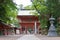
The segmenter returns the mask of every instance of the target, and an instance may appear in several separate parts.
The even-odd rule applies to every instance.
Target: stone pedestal
[[[55,27],[53,23],[54,23],[55,18],[52,17],[48,20],[50,20],[50,26],[48,31],[48,35],[47,36],[53,37],[57,36],[57,33]]]

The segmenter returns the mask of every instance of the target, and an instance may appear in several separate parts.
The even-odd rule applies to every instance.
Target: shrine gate
[[[20,33],[22,33],[23,35],[24,31],[27,35],[28,31],[31,33],[36,33],[34,34],[39,33],[40,23],[38,17],[39,16],[31,15],[18,15],[17,17],[19,21],[20,27]]]

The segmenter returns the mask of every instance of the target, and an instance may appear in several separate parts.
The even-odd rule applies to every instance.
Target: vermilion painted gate
[[[17,17],[19,21],[21,33],[23,33],[23,29],[24,27],[26,34],[29,28],[33,30],[34,32],[35,23],[36,21],[36,26],[38,31],[40,27],[40,23],[38,17],[39,16],[29,15],[19,15],[21,16],[17,16]]]

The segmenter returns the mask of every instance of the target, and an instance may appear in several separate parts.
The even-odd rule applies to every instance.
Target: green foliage
[[[35,10],[36,8],[36,11],[40,14],[48,12],[47,11],[47,7],[44,5],[46,4],[44,0],[35,0],[31,3],[33,3],[32,7],[33,5]]]
[[[41,23],[40,25],[42,33],[41,31],[42,34],[45,33],[43,34],[47,33],[50,26],[49,19],[51,16],[52,14],[55,19],[56,17],[55,23],[54,23],[57,28],[59,28],[58,25],[59,27],[58,23],[57,19],[58,19],[59,16],[60,18],[60,10],[59,12],[60,8],[60,1],[58,0],[33,0],[32,3],[32,8],[38,12],[33,12],[31,13],[37,15],[39,13],[40,24]],[[60,32],[58,30],[60,29],[57,29],[58,34]],[[56,24],[57,24],[57,25],[56,26]],[[44,33],[44,31],[45,31],[45,32]]]
[[[0,20],[1,20],[6,23],[8,24],[12,23],[13,19],[15,19],[17,15],[17,9],[16,4],[12,1],[14,0],[0,0]],[[11,19],[12,17],[12,21]]]
[[[32,1],[32,5],[31,8],[32,8],[38,12],[32,12],[32,14],[34,14],[37,15],[39,13],[40,24],[41,23],[41,28],[43,28],[43,29],[47,27],[49,28],[50,25],[50,23],[49,23],[49,18],[52,16],[56,19],[54,24],[55,24],[55,26],[57,26],[57,28],[59,23],[58,23],[58,20],[57,19],[58,19],[58,17],[60,17],[60,0],[34,0]],[[26,7],[29,8],[29,6]],[[57,25],[56,25],[57,24]]]
[[[19,27],[20,25],[17,19],[17,18],[13,20],[12,19],[12,24],[16,26],[14,27]]]
[[[38,12],[37,15],[39,12],[40,16],[39,17],[41,25],[40,23],[40,26],[42,29],[43,29],[47,27],[47,20],[45,19],[47,19],[45,15],[46,13],[47,15],[47,7],[44,5],[46,4],[44,0],[34,0],[32,3],[34,4],[31,6],[34,6],[34,9]]]
[[[37,11],[39,13],[41,14],[39,15],[44,14],[50,14],[54,16],[56,18],[60,16],[60,10],[59,12],[60,6],[60,1],[58,0],[33,0],[32,4],[33,3],[32,7],[33,5],[34,7]]]
[[[55,18],[60,16],[60,10],[59,12],[60,6],[60,1],[58,0],[33,0],[32,4],[33,3],[32,7],[33,5],[35,9],[36,9],[38,13],[43,14],[50,14],[54,16]]]
[[[56,18],[60,16],[60,10],[59,12],[60,8],[60,4],[59,0],[47,0],[47,5],[48,13],[49,13],[55,17]]]
[[[25,9],[34,10],[34,7],[31,5],[27,5],[29,6],[24,7]]]

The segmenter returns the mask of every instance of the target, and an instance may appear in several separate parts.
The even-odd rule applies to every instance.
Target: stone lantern
[[[55,18],[53,18],[52,15],[50,19],[49,17],[50,25],[48,32],[48,35],[47,36],[53,37],[57,36],[57,33],[55,28],[54,23]]]

